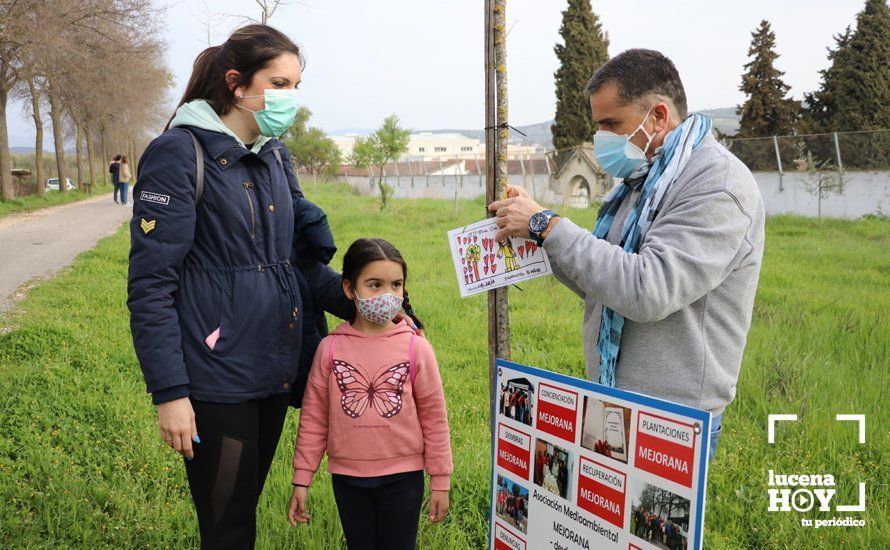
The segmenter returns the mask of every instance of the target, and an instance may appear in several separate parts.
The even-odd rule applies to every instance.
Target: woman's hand
[[[288,520],[293,527],[298,523],[308,523],[310,517],[307,506],[308,488],[300,486],[295,486],[291,496],[288,514]]]
[[[161,436],[165,443],[190,460],[194,457],[192,442],[201,443],[197,431],[194,412],[189,398],[185,397],[157,405],[159,427]]]
[[[449,506],[449,492],[446,490],[430,490],[430,507],[429,520],[433,523],[442,522],[446,517]]]
[[[416,334],[420,336],[425,338],[424,330],[418,329],[412,318],[403,311],[399,311],[394,320],[394,322],[398,323],[404,320],[413,328]]]

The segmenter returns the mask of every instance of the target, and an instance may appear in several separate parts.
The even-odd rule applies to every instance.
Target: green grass
[[[705,537],[707,548],[794,548],[819,547],[875,548],[889,539],[887,469],[887,402],[890,292],[890,221],[876,219],[848,222],[781,217],[769,220],[766,252],[755,313],[735,402],[727,410],[719,450],[710,470]],[[196,521],[180,460],[159,441],[155,415],[132,350],[125,299],[128,236],[122,231],[83,255],[60,276],[33,289],[8,320],[0,346],[0,547],[197,547]],[[450,201],[395,200],[383,216],[378,214],[377,200],[320,184],[310,195],[328,211],[341,251],[356,237],[374,235],[392,240],[410,264],[412,301],[437,351],[445,383],[456,468],[449,519],[438,527],[421,518],[420,548],[481,548],[486,544],[489,459],[485,296],[460,300],[449,256],[445,231],[483,217],[482,201],[461,202],[456,213]],[[580,301],[551,278],[523,283],[523,292],[510,291],[513,360],[583,377]],[[291,529],[283,519],[290,492],[292,448],[298,414],[291,411],[258,512],[259,548],[334,548],[342,537],[327,474],[320,473],[310,494],[312,525]],[[857,481],[868,483],[867,528],[801,528],[798,513],[767,513],[766,476],[769,468],[786,473],[833,473],[839,481],[838,502],[854,502]],[[778,444],[766,445],[767,413],[801,413],[801,422],[781,426]],[[834,422],[836,413],[867,414],[867,444],[857,445],[853,426]],[[560,211],[591,228],[595,211]],[[835,513],[810,514],[805,517],[833,517]]]
[[[44,197],[40,197],[36,195],[29,195],[22,197],[18,197],[11,200],[4,200],[0,199],[0,218],[10,215],[38,210],[49,207],[79,201],[113,191],[112,184],[106,185],[98,185],[92,189],[92,194],[88,194],[80,188],[63,194],[58,191],[47,191]]]

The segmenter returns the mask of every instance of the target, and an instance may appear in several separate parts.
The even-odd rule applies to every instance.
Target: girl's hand
[[[184,397],[157,405],[159,427],[162,438],[166,444],[190,460],[194,457],[192,442],[200,443],[196,427],[194,410],[188,397]]]
[[[295,486],[292,493],[288,515],[288,520],[293,527],[298,523],[308,523],[310,516],[308,512],[307,504],[308,488],[304,487]]]
[[[446,490],[431,490],[430,495],[430,507],[429,520],[433,523],[442,522],[446,517],[449,506],[449,492]]]

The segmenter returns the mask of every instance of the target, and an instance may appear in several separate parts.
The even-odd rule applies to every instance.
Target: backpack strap
[[[334,353],[335,343],[337,335],[335,334],[331,336],[331,342],[329,348],[330,363],[331,369],[333,369],[334,361]]]
[[[188,132],[191,137],[195,147],[196,167],[195,198],[195,205],[200,204],[203,193],[204,185],[204,165],[203,150],[193,132],[187,128],[183,128]]]
[[[280,153],[278,148],[277,147],[273,149],[273,153],[279,166],[283,169],[283,161]]]
[[[413,389],[415,383],[416,373],[416,368],[414,356],[414,342],[416,334],[412,332],[409,347],[409,378]]]

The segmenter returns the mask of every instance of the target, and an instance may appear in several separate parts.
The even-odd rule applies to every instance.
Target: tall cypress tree
[[[598,16],[592,12],[590,0],[569,0],[567,9],[562,12],[562,23],[560,32],[564,44],[557,44],[554,49],[561,64],[555,75],[557,105],[555,121],[551,128],[554,148],[559,149],[572,147],[591,140],[594,130],[587,96],[585,89],[588,80],[598,68],[608,60],[608,40],[603,31]]]
[[[761,137],[791,134],[800,109],[794,101],[786,96],[791,87],[782,80],[783,73],[775,67],[774,62],[779,56],[775,50],[775,36],[768,21],[762,20],[760,26],[752,35],[752,42],[747,55],[753,59],[745,65],[746,71],[743,75],[740,90],[746,94],[747,98],[744,104],[738,108],[737,112],[741,117],[738,137]]]
[[[867,0],[864,8],[857,16],[856,29],[849,41],[849,50],[843,70],[839,76],[837,84],[837,111],[834,119],[836,130],[848,131],[890,128],[890,8],[885,0]]]
[[[890,153],[890,131],[858,133],[863,130],[878,130],[890,128],[890,19],[890,9],[885,0],[866,0],[864,8],[857,16],[856,29],[851,32],[849,28],[841,35],[835,37],[836,48],[829,51],[830,67],[822,72],[822,80],[819,90],[806,96],[808,106],[806,132],[838,132],[838,143],[843,166],[847,168],[886,168]],[[819,158],[834,160],[837,153],[833,139],[819,138],[810,141],[807,148]]]
[[[848,25],[843,33],[835,36],[835,49],[828,49],[828,59],[831,63],[827,69],[819,71],[822,76],[822,82],[819,90],[805,94],[805,100],[807,107],[805,115],[806,132],[825,132],[834,130],[835,118],[837,111],[837,101],[839,94],[839,79],[846,71],[850,49],[849,45],[852,35],[851,29]]]

